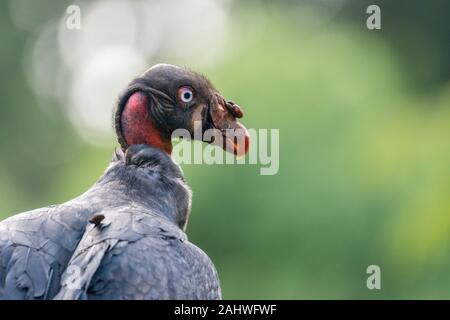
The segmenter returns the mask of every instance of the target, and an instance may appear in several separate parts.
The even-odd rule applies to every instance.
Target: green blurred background
[[[223,94],[243,106],[246,112],[243,122],[249,128],[280,128],[280,170],[276,176],[261,176],[256,165],[184,165],[183,169],[194,194],[188,237],[210,255],[220,274],[224,299],[353,299],[450,298],[450,25],[448,1],[279,1],[219,1],[213,4],[198,0],[178,4],[172,1],[76,1],[82,10],[81,30],[64,30],[66,7],[73,2],[44,0],[34,1],[0,1],[0,218],[35,208],[69,200],[87,190],[106,168],[116,143],[109,125],[111,112],[119,91],[133,77],[157,62],[180,64],[204,72]],[[366,28],[366,7],[378,3],[382,13],[382,30],[371,31]],[[368,290],[366,268],[373,264],[381,266],[381,290]]]

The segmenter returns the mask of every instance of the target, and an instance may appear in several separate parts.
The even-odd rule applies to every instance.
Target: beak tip
[[[236,142],[233,147],[233,152],[237,157],[238,159],[243,157],[248,153],[250,145],[250,137],[246,129],[245,131],[245,135],[244,139],[240,139],[237,144]]]

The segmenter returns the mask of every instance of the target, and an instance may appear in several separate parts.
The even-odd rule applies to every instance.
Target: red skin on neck
[[[122,132],[125,140],[128,145],[139,144],[146,144],[160,149],[171,155],[172,147],[170,139],[164,137],[154,124],[148,111],[148,96],[141,92],[135,92],[129,99],[122,113],[121,122]]]

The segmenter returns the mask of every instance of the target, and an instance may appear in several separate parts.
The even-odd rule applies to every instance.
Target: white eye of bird
[[[185,87],[181,87],[178,91],[178,96],[181,101],[185,103],[188,103],[192,101],[194,96],[193,90],[189,87],[183,86]]]

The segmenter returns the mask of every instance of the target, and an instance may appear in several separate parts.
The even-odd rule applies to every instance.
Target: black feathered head
[[[171,138],[172,133],[178,129],[186,129],[190,134],[190,138],[197,140],[200,136],[202,141],[219,145],[226,150],[240,156],[245,155],[249,148],[249,135],[245,127],[236,120],[244,115],[242,109],[232,101],[225,100],[222,96],[204,76],[189,70],[168,64],[158,64],[147,70],[144,74],[132,81],[120,98],[114,114],[115,129],[120,144],[123,150],[134,144],[147,144],[161,149],[170,154],[172,149]],[[222,139],[215,139],[217,135],[204,138],[203,132],[210,129],[216,130],[218,135]]]

